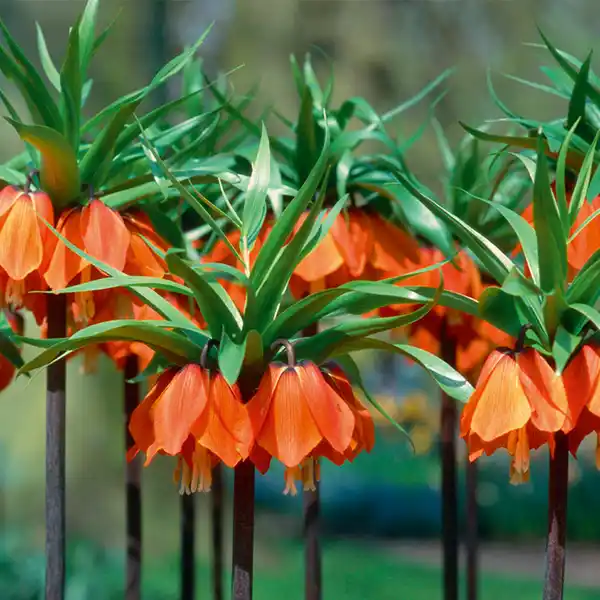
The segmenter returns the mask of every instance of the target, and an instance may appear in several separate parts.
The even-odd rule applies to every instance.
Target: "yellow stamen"
[[[297,489],[295,483],[296,480],[302,480],[302,476],[301,474],[300,467],[294,467],[292,468],[286,468],[284,474],[285,484],[285,488],[283,492],[284,495],[288,495],[297,496]]]
[[[509,453],[513,458],[510,469],[510,483],[514,485],[524,483],[529,481],[530,473],[530,451],[526,429],[525,427],[515,431],[511,432],[508,437],[507,449]]]
[[[284,473],[285,483],[284,495],[297,495],[296,481],[302,482],[304,491],[316,491],[316,487],[315,482],[320,481],[320,463],[317,459],[310,457],[302,461],[301,465],[291,468],[286,468]]]
[[[191,492],[210,492],[212,484],[212,462],[210,452],[204,447],[197,443],[194,451],[193,460],[193,470],[190,485]]]

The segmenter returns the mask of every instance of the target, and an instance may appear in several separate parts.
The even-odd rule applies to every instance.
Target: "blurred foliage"
[[[371,548],[368,552],[374,556],[368,563],[364,561],[364,543],[359,546],[353,542],[337,542],[325,544],[323,575],[328,598],[332,600],[363,600],[370,597],[379,600],[397,600],[399,581],[404,594],[411,600],[441,600],[441,577],[436,566],[422,565],[394,553]],[[123,597],[122,556],[109,553],[89,544],[81,542],[70,546],[68,560],[69,574],[65,600],[117,600]],[[268,554],[257,557],[257,571],[254,584],[256,597],[263,598],[287,597],[291,600],[299,600],[303,595],[302,587],[295,584],[302,579],[302,545],[294,543],[275,543]],[[33,557],[25,555],[13,541],[1,540],[0,545],[0,594],[3,600],[36,600],[42,596],[44,559],[42,554]],[[504,600],[511,595],[522,600],[535,600],[539,595],[539,584],[531,579],[497,572],[483,575],[481,583],[482,597],[488,600]],[[168,600],[176,597],[177,557],[172,555],[168,560],[149,565],[144,571],[143,593],[146,600]],[[570,584],[566,589],[568,600],[592,600],[597,597],[597,591]],[[210,579],[208,562],[204,561],[197,566],[199,597],[207,597]]]

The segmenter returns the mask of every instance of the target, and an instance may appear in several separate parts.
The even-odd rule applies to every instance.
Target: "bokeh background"
[[[526,44],[539,43],[538,24],[557,46],[581,57],[597,46],[600,12],[594,0],[101,0],[101,21],[106,26],[120,11],[119,24],[93,65],[95,109],[148,81],[162,61],[201,35],[213,20],[216,24],[200,52],[210,72],[235,70],[230,82],[241,94],[259,80],[258,107],[273,104],[284,114],[293,115],[297,108],[288,55],[312,52],[315,69],[325,77],[333,64],[336,80],[335,99],[361,95],[382,111],[403,102],[449,66],[458,68],[436,113],[451,140],[459,140],[461,120],[474,125],[499,116],[485,86],[489,68],[499,96],[518,112],[540,117],[564,115],[566,109],[556,100],[502,77],[502,73],[543,81],[539,67],[551,62],[546,52]],[[369,388],[412,435],[417,454],[397,432],[380,423],[376,449],[348,468],[323,468],[324,583],[326,600],[436,600],[441,597],[440,556],[440,473],[438,457],[438,393],[419,369],[401,360],[365,354],[360,362]],[[122,597],[124,531],[122,381],[107,360],[100,358],[96,374],[81,377],[79,357],[69,366],[68,455],[68,515],[70,571],[67,600],[108,600]],[[28,382],[20,380],[0,397],[0,600],[37,600],[43,582],[44,498],[44,374]],[[508,485],[508,461],[502,456],[481,461],[479,494],[482,547],[482,600],[538,598],[542,576],[546,511],[547,455],[535,454],[531,484],[515,487]],[[303,595],[300,501],[282,496],[282,472],[276,470],[258,481],[256,598],[300,600]],[[144,472],[144,597],[150,600],[177,598],[178,494],[171,483],[171,463],[159,460]],[[600,593],[600,521],[597,517],[600,476],[595,472],[593,443],[572,463],[569,508],[568,600],[593,600]],[[44,28],[52,56],[60,60],[68,28],[83,7],[83,0],[0,0],[0,16],[31,56],[37,56],[35,20]],[[408,163],[431,186],[438,184],[440,163],[433,132],[429,130],[409,152]],[[207,498],[198,497],[199,598],[209,597]],[[427,117],[427,103],[420,104],[392,125],[400,133],[409,137]],[[20,149],[20,143],[8,126],[0,125],[0,161]],[[177,95],[177,82],[164,93]]]

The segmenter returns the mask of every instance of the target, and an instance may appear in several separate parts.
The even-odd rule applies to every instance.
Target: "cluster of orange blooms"
[[[286,466],[286,492],[296,493],[295,480],[309,490],[319,476],[319,459],[324,457],[339,465],[374,445],[374,429],[371,417],[354,394],[351,385],[338,367],[321,368],[310,362],[296,363],[288,346],[289,364],[271,363],[257,387],[244,397],[237,384],[231,387],[217,370],[206,369],[205,362],[165,370],[133,415],[129,426],[136,445],[129,451],[129,458],[142,451],[148,464],[157,452],[178,457],[176,476],[183,492],[211,489],[211,468],[219,461],[231,467],[248,458],[264,473],[274,456]],[[560,377],[541,354],[530,348],[519,352],[497,347],[511,344],[511,338],[484,321],[438,305],[424,318],[407,328],[411,344],[439,355],[443,338],[455,343],[457,369],[471,379],[478,378],[476,389],[463,412],[460,435],[466,439],[472,461],[503,446],[512,457],[513,481],[526,480],[529,472],[529,450],[547,443],[552,451],[555,431],[568,434],[573,453],[587,434],[600,430],[600,348],[587,344],[574,358]],[[55,224],[54,210],[47,194],[7,187],[0,191],[0,298],[3,307],[31,309],[40,325],[47,318],[43,291],[58,290],[104,276],[91,264],[74,253],[47,228],[44,219],[77,247],[105,263],[129,275],[166,277],[166,265],[144,240],[164,251],[167,247],[142,211],[116,212],[96,198],[84,206],[65,210]],[[300,297],[357,279],[377,280],[410,273],[445,259],[439,250],[421,246],[405,231],[370,210],[353,207],[338,216],[322,242],[298,264],[289,285],[293,296]],[[71,329],[113,318],[160,319],[125,290],[113,290],[71,293],[68,299],[68,321]],[[486,286],[475,263],[466,251],[459,251],[451,264],[403,280],[402,285],[437,287],[442,272],[445,289],[477,299]],[[598,246],[600,221],[593,221],[569,245],[569,265],[573,276]],[[142,369],[150,362],[154,351],[138,342],[113,342],[99,346],[121,368],[128,354],[138,355]],[[241,267],[225,243],[219,240],[203,260]],[[239,284],[224,282],[233,300],[242,311],[246,296]],[[573,231],[597,208],[600,198],[584,204]],[[252,262],[273,225],[267,222],[249,257]],[[1,385],[7,386],[15,370],[3,360]],[[396,314],[407,310],[406,303],[382,309],[381,314]],[[229,241],[239,245],[239,232],[233,232]],[[186,308],[176,296],[168,298],[181,309]],[[533,222],[531,206],[523,216]]]
[[[48,292],[91,281],[104,276],[97,268],[71,250],[47,227],[46,223],[52,226],[73,245],[102,262],[131,276],[165,277],[166,264],[150,247],[146,240],[163,252],[168,246],[154,230],[147,216],[141,210],[129,210],[121,214],[107,206],[99,199],[94,198],[86,205],[65,210],[56,221],[52,203],[48,195],[42,192],[32,192],[9,186],[0,190],[0,305],[13,310],[25,308],[32,312],[44,333],[47,325],[46,294],[39,292]],[[95,323],[121,318],[150,319],[160,318],[156,312],[141,303],[124,289],[69,293],[67,301],[67,318],[70,331]],[[144,344],[133,342],[111,342],[85,350],[86,365],[99,349],[111,356],[119,368],[123,367],[125,357],[129,354],[138,355],[142,369],[150,362],[153,352]],[[171,297],[172,302],[179,305],[179,298]],[[4,387],[10,383],[13,372],[7,367],[11,374]]]
[[[179,457],[175,476],[182,493],[211,490],[212,468],[220,461],[232,468],[249,458],[262,473],[268,471],[272,457],[278,459],[285,467],[285,493],[297,494],[295,481],[302,482],[304,490],[315,489],[315,482],[319,477],[319,459],[325,457],[337,464],[352,460],[363,449],[370,451],[374,442],[374,425],[369,413],[355,395],[349,382],[338,367],[320,368],[310,361],[295,363],[292,346],[288,345],[288,364],[271,363],[252,397],[245,404],[238,384],[229,385],[219,371],[206,368],[206,356],[197,364],[188,364],[180,368],[171,368],[160,375],[156,384],[131,416],[130,429],[135,445],[129,452],[130,460],[140,451],[145,452],[147,465],[157,453]]]

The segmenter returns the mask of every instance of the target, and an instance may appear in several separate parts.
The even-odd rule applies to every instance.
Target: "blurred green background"
[[[360,94],[383,111],[407,99],[450,65],[458,68],[436,113],[453,141],[460,137],[459,119],[475,125],[498,115],[486,90],[486,70],[491,67],[499,96],[516,111],[541,117],[565,114],[560,102],[502,78],[501,72],[542,80],[538,67],[551,61],[543,51],[524,44],[539,41],[535,25],[539,25],[556,45],[581,57],[596,45],[600,13],[594,0],[406,0],[102,0],[101,21],[107,25],[121,9],[119,25],[95,62],[93,104],[97,107],[148,81],[162,59],[199,36],[212,20],[217,22],[201,52],[210,71],[238,69],[230,78],[239,93],[260,80],[259,102],[276,105],[283,114],[296,113],[296,97],[288,66],[289,53],[313,52],[316,70],[326,76],[334,64],[337,100]],[[369,386],[399,418],[410,422],[419,454],[414,456],[407,443],[395,432],[380,426],[375,452],[344,468],[324,468],[323,484],[325,597],[329,600],[436,600],[441,597],[439,533],[439,468],[437,456],[437,393],[419,371],[400,360],[365,355],[362,365]],[[122,598],[124,530],[122,379],[104,359],[95,375],[82,377],[79,357],[69,365],[68,476],[69,579],[68,600]],[[44,374],[18,383],[0,395],[0,450],[5,458],[0,465],[0,600],[38,599],[43,581],[44,499]],[[545,453],[537,453],[532,466],[532,483],[518,487],[508,485],[508,463],[504,455],[481,461],[479,494],[482,543],[482,600],[539,598],[543,564],[547,474]],[[300,600],[303,595],[300,501],[282,496],[282,472],[276,470],[258,483],[257,562],[256,597]],[[144,472],[144,597],[150,600],[177,598],[178,495],[171,483],[172,462],[159,460]],[[568,600],[592,600],[600,590],[600,523],[595,514],[600,481],[593,465],[593,448],[588,443],[577,463],[573,462],[569,509]],[[82,0],[0,0],[0,15],[31,56],[35,56],[35,20],[43,26],[53,56],[60,58],[68,28],[84,5]],[[437,182],[440,165],[433,134],[429,130],[408,154],[409,165],[431,186]],[[209,594],[208,498],[198,496],[199,598]],[[425,102],[393,125],[408,137],[428,115]],[[9,128],[0,124],[0,160],[21,147]],[[167,89],[169,95],[178,94],[177,86]]]

